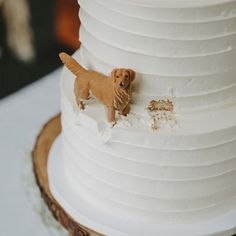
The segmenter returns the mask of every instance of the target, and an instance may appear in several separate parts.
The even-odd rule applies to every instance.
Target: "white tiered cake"
[[[79,51],[73,56],[85,67],[109,74],[114,67],[132,68],[137,72],[130,114],[126,117],[118,117],[118,124],[112,128],[108,128],[105,109],[95,98],[87,102],[86,110],[82,112],[76,107],[73,89],[75,76],[66,69],[63,71],[61,83],[62,111],[62,136],[55,145],[52,156],[59,155],[58,147],[62,141],[62,158],[49,158],[49,173],[50,187],[54,196],[72,217],[84,225],[109,236],[122,235],[142,236],[175,235],[229,235],[235,233],[236,219],[236,78],[236,0],[83,0],[79,0],[81,25],[80,38],[82,45]],[[174,105],[174,112],[166,117],[160,117],[158,130],[154,131],[150,130],[150,114],[146,108],[152,99],[170,99]]]

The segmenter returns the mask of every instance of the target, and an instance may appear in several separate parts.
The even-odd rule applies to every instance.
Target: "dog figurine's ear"
[[[131,70],[133,69],[128,69],[129,75],[130,73],[130,78],[131,82],[133,82],[135,78],[136,74],[135,71]]]
[[[116,73],[118,69],[116,68],[114,69],[113,69],[111,73],[111,77],[112,77],[114,82],[116,82]]]

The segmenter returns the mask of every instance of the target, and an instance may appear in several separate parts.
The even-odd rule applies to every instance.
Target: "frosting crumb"
[[[155,131],[163,127],[164,126],[168,126],[172,128],[177,123],[174,112],[174,107],[173,102],[168,99],[166,100],[161,100],[155,101],[157,100],[151,100],[147,108],[149,115],[151,118],[150,125],[150,129],[154,131]]]

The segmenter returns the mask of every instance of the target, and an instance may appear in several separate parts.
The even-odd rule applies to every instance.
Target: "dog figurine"
[[[116,111],[125,116],[129,113],[130,109],[130,103],[132,86],[132,82],[134,81],[136,73],[130,69],[121,68],[113,69],[111,76],[107,76],[98,72],[90,70],[87,70],[81,66],[78,62],[66,53],[60,53],[59,56],[61,60],[66,66],[76,77],[74,87],[74,91],[77,103],[80,109],[85,109],[84,100],[88,100],[90,91],[91,91],[94,96],[108,108],[108,120],[113,126],[116,123],[115,116]]]
[[[0,7],[2,11],[6,25],[6,38],[8,46],[15,55],[21,60],[25,62],[29,62],[33,60],[35,56],[35,50],[33,44],[33,34],[29,23],[30,19],[30,13],[29,6],[27,0],[0,0]]]

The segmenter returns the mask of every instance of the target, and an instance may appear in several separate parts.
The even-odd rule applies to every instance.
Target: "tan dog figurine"
[[[115,112],[117,111],[121,114],[126,116],[130,110],[130,105],[129,107],[131,97],[132,83],[135,78],[135,73],[133,70],[124,68],[114,69],[111,74],[111,76],[107,76],[98,72],[90,70],[87,70],[81,66],[78,62],[66,53],[60,53],[59,55],[61,60],[72,73],[76,75],[76,78],[74,86],[74,90],[77,104],[81,109],[85,109],[84,100],[88,100],[90,91],[91,91],[94,96],[108,108],[108,121],[114,125],[116,121],[115,118]]]

